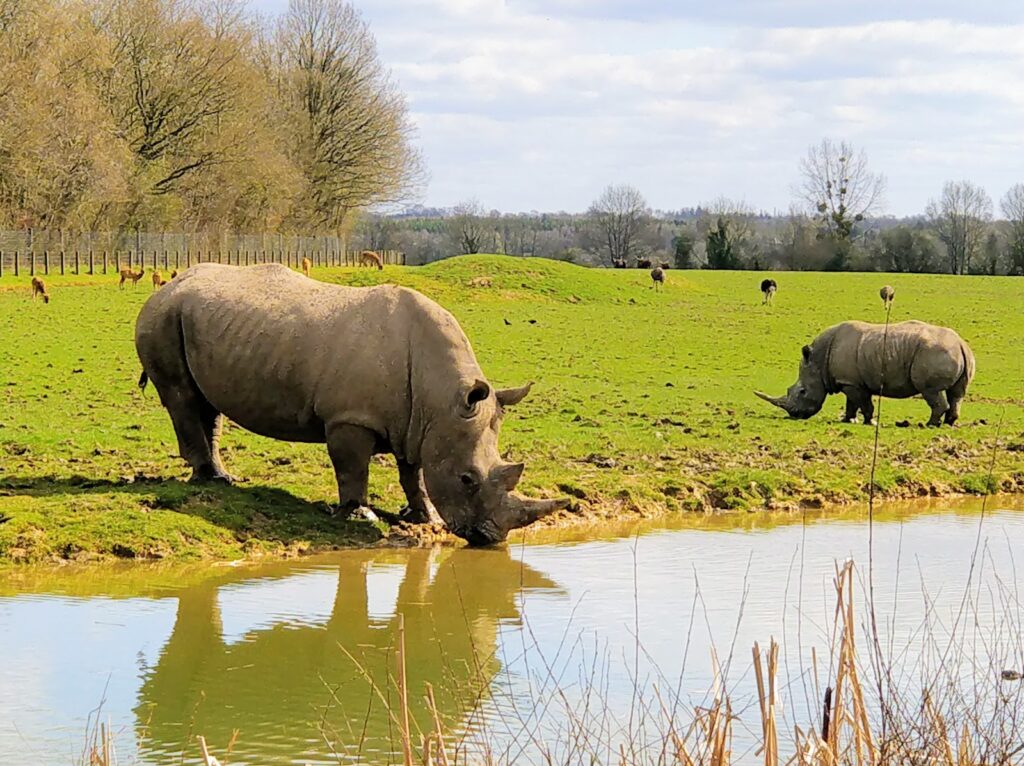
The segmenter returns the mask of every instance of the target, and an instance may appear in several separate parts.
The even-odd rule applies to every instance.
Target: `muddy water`
[[[812,645],[827,676],[835,564],[852,556],[866,579],[871,536],[876,603],[881,633],[908,669],[927,660],[920,635],[924,615],[941,631],[955,623],[973,558],[972,598],[994,602],[971,615],[972,631],[987,636],[984,663],[1023,665],[1006,624],[1006,594],[1020,584],[1013,556],[1024,536],[1024,508],[1012,500],[982,516],[976,504],[879,512],[871,529],[860,511],[833,518],[746,516],[729,520],[692,519],[666,526],[590,530],[591,540],[548,539],[503,550],[379,550],[348,552],[294,562],[236,566],[130,566],[52,571],[21,570],[0,575],[0,763],[74,763],[80,755],[93,710],[113,727],[119,763],[196,763],[195,734],[203,734],[219,753],[238,730],[230,764],[391,763],[400,747],[396,723],[385,709],[398,698],[389,680],[399,622],[403,621],[413,726],[431,726],[422,698],[429,683],[449,742],[488,740],[497,760],[535,761],[539,747],[571,759],[568,732],[576,721],[618,740],[651,738],[637,722],[662,703],[682,711],[706,701],[714,683],[711,656],[714,645],[737,715],[734,745],[737,760],[751,760],[758,720],[752,702],[751,644],[774,637],[782,643],[779,702],[787,730],[815,715],[817,690],[806,672]]]

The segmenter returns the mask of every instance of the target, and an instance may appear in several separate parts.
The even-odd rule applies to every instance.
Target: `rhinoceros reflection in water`
[[[433,685],[444,726],[461,727],[500,666],[496,653],[499,622],[519,620],[517,595],[521,588],[555,589],[555,583],[500,550],[461,550],[447,552],[430,579],[436,556],[429,550],[406,553],[354,552],[343,555],[333,609],[325,626],[276,625],[248,633],[244,640],[230,645],[224,639],[218,604],[218,588],[239,577],[204,583],[181,591],[174,630],[141,688],[137,712],[140,756],[156,763],[177,763],[190,735],[203,734],[210,743],[226,744],[236,728],[240,732],[233,762],[284,763],[331,752],[321,733],[321,720],[336,733],[336,750],[354,752],[362,739],[362,753],[394,752],[400,743],[382,702],[342,647],[353,655],[385,694],[389,694],[388,675],[394,673],[393,649],[398,614],[404,615],[410,710],[425,731],[431,725],[422,699],[426,682]],[[368,615],[367,570],[373,563],[398,557],[407,562],[392,617],[376,621]]]

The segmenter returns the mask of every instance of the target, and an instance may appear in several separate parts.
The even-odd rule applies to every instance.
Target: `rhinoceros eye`
[[[463,484],[463,485],[472,490],[476,490],[479,486],[479,477],[473,472],[465,472],[460,475],[460,480]]]

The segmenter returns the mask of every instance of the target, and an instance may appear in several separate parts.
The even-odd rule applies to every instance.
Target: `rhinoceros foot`
[[[428,506],[417,508],[411,506],[407,506],[401,510],[397,516],[398,520],[413,524],[439,524],[443,523],[437,512],[432,506]]]
[[[380,520],[378,513],[368,506],[358,506],[349,511],[348,516],[349,520],[365,520],[372,523]]]
[[[209,483],[218,484],[231,485],[240,481],[238,478],[222,471],[215,471],[211,469],[195,469],[189,480],[190,483],[199,484]]]

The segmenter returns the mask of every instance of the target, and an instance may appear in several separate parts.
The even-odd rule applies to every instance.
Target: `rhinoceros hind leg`
[[[401,513],[402,520],[415,524],[426,523],[439,523],[441,519],[429,498],[426,491],[421,467],[399,459],[397,460],[400,482],[406,496],[408,505]]]
[[[377,440],[373,432],[363,427],[347,425],[329,426],[326,436],[329,455],[335,470],[338,486],[341,513],[349,514],[367,505],[369,465]]]
[[[962,401],[962,395],[959,397],[951,390],[946,393],[949,401],[949,409],[945,412],[944,420],[947,425],[954,426],[959,418],[960,414],[960,409]]]
[[[189,482],[215,482],[232,483],[235,479],[225,471],[219,453],[219,443],[222,417],[204,397],[190,377],[169,383],[159,373],[152,377],[171,418],[178,442],[180,456],[189,464],[193,472]]]
[[[935,393],[926,393],[922,395],[931,408],[931,416],[927,424],[930,427],[939,427],[942,423],[943,417],[950,409],[947,401],[945,392],[940,391]]]
[[[967,386],[966,380],[962,377],[949,389],[946,392],[949,404],[949,408],[945,414],[945,422],[951,426],[955,425],[960,415],[960,409],[962,401],[966,394]]]

